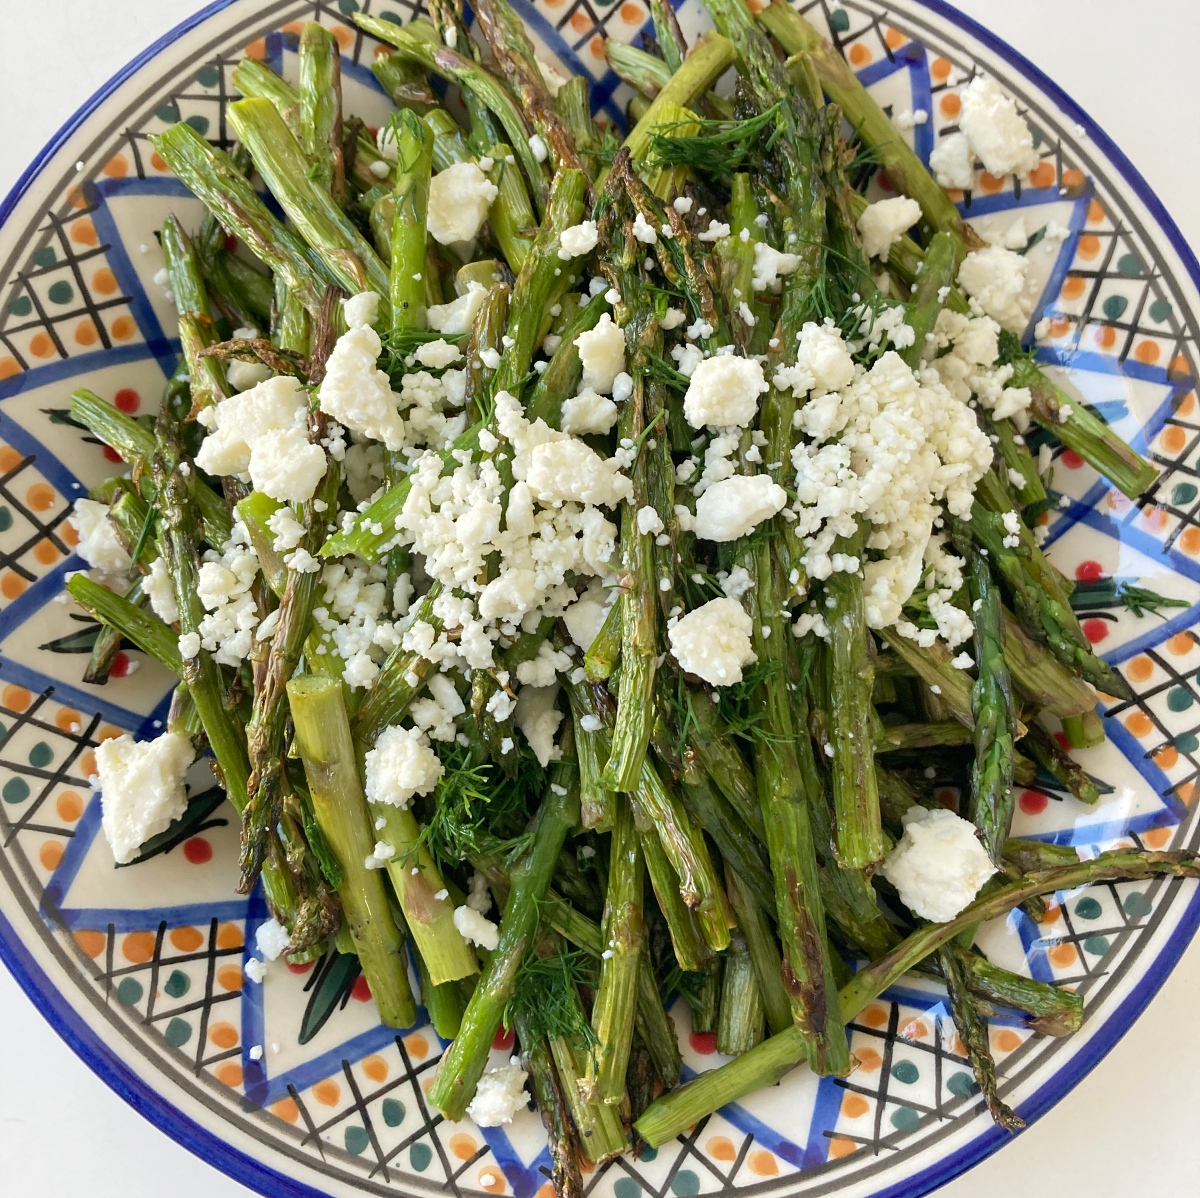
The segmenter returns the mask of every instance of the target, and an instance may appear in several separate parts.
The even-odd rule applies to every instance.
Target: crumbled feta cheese
[[[700,362],[692,372],[683,405],[685,418],[693,428],[709,427],[722,428],[747,426],[754,420],[758,406],[758,396],[769,389],[760,363],[754,359],[723,354]]]
[[[962,104],[959,125],[971,148],[989,173],[997,177],[1030,171],[1038,165],[1039,159],[1029,127],[1017,111],[1014,100],[1005,94],[994,80],[983,76],[976,76],[961,93]]]
[[[921,213],[920,205],[913,199],[906,197],[893,197],[870,204],[859,217],[857,226],[862,238],[863,251],[870,257],[886,258],[892,246],[920,219]]]
[[[165,561],[161,556],[154,559],[149,572],[142,580],[143,589],[155,614],[167,623],[172,624],[180,620],[173,581],[168,572]]]
[[[434,341],[424,343],[416,349],[414,355],[418,362],[433,369],[441,369],[461,359],[463,354],[456,346],[440,338]]]
[[[321,411],[341,425],[374,440],[382,441],[388,450],[399,451],[404,445],[405,426],[397,408],[397,398],[391,389],[389,375],[377,368],[377,360],[383,350],[380,338],[372,328],[365,326],[350,329],[338,339],[327,361],[325,377],[320,386],[319,397]]]
[[[763,242],[759,241],[755,243],[751,285],[754,291],[777,290],[781,277],[793,273],[798,269],[800,260],[797,255],[777,250]]]
[[[254,983],[259,984],[263,982],[267,972],[266,965],[260,958],[254,957],[249,957],[245,962],[243,966],[243,971],[247,979]]]
[[[381,299],[378,293],[368,290],[347,298],[342,305],[347,328],[356,328],[374,325],[378,318]]]
[[[486,299],[487,291],[479,282],[471,281],[465,294],[445,304],[431,306],[426,310],[427,323],[432,330],[447,336],[459,336],[469,332],[477,314]]]
[[[420,732],[399,726],[389,726],[377,738],[374,747],[365,755],[365,793],[368,800],[406,808],[414,795],[426,795],[433,789],[443,773],[443,763],[428,746]]]
[[[562,431],[578,436],[589,434],[603,434],[609,432],[618,419],[618,410],[615,402],[591,389],[584,389],[577,395],[563,402],[560,424]]]
[[[698,240],[705,242],[715,242],[724,237],[729,237],[731,230],[729,224],[720,222],[714,219],[711,219],[707,230],[698,234]]]
[[[658,237],[655,227],[646,221],[642,213],[638,211],[632,229],[633,235],[638,241],[648,245],[656,244]]]
[[[259,562],[252,550],[243,543],[244,529],[237,525],[234,536],[222,547],[222,554],[207,553],[197,575],[196,592],[205,609],[205,614],[198,627],[199,646],[212,653],[217,664],[236,666],[249,655],[253,645],[253,633],[259,621],[258,609],[251,589],[259,571]],[[297,541],[303,532],[292,517],[290,522],[297,530]],[[278,527],[284,526],[277,513],[272,519]],[[290,509],[280,509],[291,518]]]
[[[180,635],[178,639],[178,649],[182,658],[187,661],[196,658],[200,652],[201,642],[199,634],[195,632]]]
[[[742,667],[757,660],[751,645],[753,623],[738,601],[730,598],[719,598],[710,601],[677,620],[668,630],[668,638],[673,656],[685,672],[695,675],[714,686],[726,686],[742,681]]]
[[[614,507],[633,492],[630,480],[621,473],[616,459],[604,459],[582,441],[570,438],[537,445],[532,451],[526,481],[530,491],[543,503],[574,502],[589,505]]]
[[[142,844],[163,831],[183,815],[187,804],[185,777],[195,755],[190,739],[182,733],[168,732],[151,741],[137,742],[128,734],[103,741],[94,749],[102,806],[102,827],[118,864],[126,864],[135,858]]]
[[[660,328],[665,331],[670,331],[686,323],[687,317],[685,313],[678,309],[668,309],[664,316],[659,322]]]
[[[676,212],[682,215],[688,214],[692,209],[694,201],[689,197],[683,196],[679,196],[672,201],[672,206]]]
[[[492,905],[492,899],[486,877],[477,870],[472,873],[469,883],[469,891],[465,900],[466,905],[482,915],[486,915]]]
[[[453,924],[465,940],[488,950],[493,950],[497,947],[499,939],[499,930],[496,924],[488,920],[470,906],[461,906],[454,909]]]
[[[566,608],[562,617],[573,642],[585,652],[590,648],[601,628],[607,615],[609,606],[609,597],[598,581],[594,580],[588,590],[576,601]]]
[[[118,538],[115,527],[108,518],[108,505],[85,498],[76,500],[72,514],[67,520],[80,536],[75,550],[90,566],[106,576],[121,576],[131,568],[131,558]]]
[[[542,163],[546,161],[548,157],[548,149],[540,134],[535,133],[528,138],[528,144],[535,161]]]
[[[1029,318],[1031,305],[1025,294],[1026,276],[1028,262],[1025,257],[999,246],[987,246],[968,254],[959,270],[958,282],[968,296],[977,301],[984,312],[1004,328],[1014,332],[1022,332]]]
[[[899,130],[906,131],[916,126],[927,124],[929,114],[927,110],[919,108],[915,110],[907,109],[893,116],[893,122]]]
[[[480,1077],[473,1100],[467,1107],[467,1115],[480,1127],[492,1127],[511,1122],[514,1114],[528,1104],[525,1086],[528,1075],[513,1058],[514,1063],[489,1069]]]
[[[966,136],[960,132],[956,132],[942,139],[930,154],[930,166],[939,185],[947,189],[970,190],[974,183],[973,155]]]
[[[614,378],[612,393],[613,400],[617,403],[624,403],[632,396],[634,385],[632,377],[626,372],[622,371]]]
[[[474,161],[453,164],[433,176],[430,182],[426,222],[429,234],[440,244],[449,246],[473,240],[486,219],[490,207],[499,191]]]
[[[265,381],[273,375],[271,369],[259,362],[248,362],[237,359],[231,359],[226,362],[226,378],[230,385],[238,392],[245,391]]]
[[[593,390],[601,394],[611,394],[616,377],[625,370],[625,335],[622,329],[614,323],[610,314],[605,312],[593,329],[582,332],[575,338],[574,343],[578,350],[583,370],[581,388]]]
[[[675,361],[679,372],[689,379],[694,373],[698,365],[705,359],[703,351],[697,346],[690,344],[674,346],[671,351],[671,356]]]
[[[377,841],[371,854],[364,858],[364,867],[368,869],[377,869],[385,867],[387,863],[395,854],[395,848],[383,841]]]
[[[194,460],[200,468],[214,475],[245,474],[249,472],[253,449],[263,440],[269,441],[288,429],[305,427],[309,395],[293,376],[275,376],[244,392],[227,398],[210,410],[215,426],[205,438]]]
[[[254,488],[273,499],[287,503],[304,503],[312,498],[328,467],[325,450],[310,441],[304,428],[290,427],[258,439],[252,447],[249,462],[249,472]]]
[[[595,221],[587,220],[565,230],[560,234],[558,256],[564,261],[587,255],[594,250],[598,242],[598,229]]]
[[[749,534],[758,524],[779,512],[787,504],[787,493],[767,475],[736,476],[721,480],[708,487],[696,502],[695,533],[698,538],[720,542],[732,541]]]
[[[985,882],[995,873],[995,869],[970,822],[943,808],[930,810],[915,806],[903,814],[904,836],[880,867],[880,872],[896,887],[902,902],[917,916],[939,924],[950,920],[971,903]]]
[[[839,390],[852,382],[855,369],[853,360],[839,329],[831,323],[818,325],[814,322],[806,322],[798,336],[798,347],[795,365],[778,367],[772,380],[775,387],[780,390],[791,389],[797,400],[811,391],[816,400],[828,392]]]
[[[640,508],[636,514],[636,523],[639,533],[643,535],[656,535],[664,531],[665,526],[657,510],[652,506],[647,505]]]
[[[970,670],[975,664],[973,659],[968,652],[964,651],[952,659],[950,664],[955,668],[961,670]]]
[[[535,756],[543,767],[547,766],[555,755],[554,737],[564,716],[557,706],[557,696],[560,688],[551,672],[552,683],[548,685],[524,685],[520,693],[513,717],[515,726],[524,736]],[[566,657],[566,663],[560,669],[569,668],[570,659]],[[522,663],[523,667],[536,663]],[[522,670],[518,667],[518,678]],[[565,654],[555,655],[565,658]]]
[[[727,597],[739,601],[754,585],[754,580],[746,569],[740,565],[735,565],[726,576],[720,579],[722,589]]]
[[[263,959],[269,962],[278,959],[288,947],[291,937],[289,930],[273,918],[261,923],[256,931],[255,940],[257,951],[262,954]]]

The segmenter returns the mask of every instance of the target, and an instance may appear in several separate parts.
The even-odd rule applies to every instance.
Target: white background
[[[939,1191],[939,1198],[1042,1198],[1106,1198],[1150,1188],[1166,1197],[1200,1192],[1200,939],[1133,1029],[1102,1064],[1047,1116],[999,1153]],[[1196,152],[1200,113],[1200,11],[1191,0],[959,0],[958,7],[1003,37],[1050,75],[1097,120],[1143,173],[1194,246],[1200,246],[1200,157]],[[248,1191],[177,1146],[117,1098],[62,1043],[0,967],[0,1160],[4,1192],[18,1198],[197,1198],[247,1198]],[[132,57],[199,7],[195,0],[0,0],[0,196],[6,193],[30,159],[77,107]]]

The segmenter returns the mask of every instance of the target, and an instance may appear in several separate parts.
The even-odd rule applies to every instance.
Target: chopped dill
[[[534,1040],[561,1037],[589,1047],[596,1042],[594,1033],[584,1014],[578,991],[580,985],[594,986],[596,982],[595,966],[590,956],[583,949],[567,949],[560,941],[556,949],[544,957],[532,953],[524,960],[517,974],[513,994],[505,1008],[504,1023],[510,1029],[519,1020]]]
[[[685,166],[708,178],[731,174],[743,167],[749,158],[763,156],[770,152],[781,132],[780,107],[778,103],[760,114],[741,120],[709,120],[693,118],[675,125],[664,125],[657,127],[665,132],[652,133],[652,160],[655,166]],[[684,126],[689,129],[699,126],[698,131],[687,136],[673,136],[670,130]]]

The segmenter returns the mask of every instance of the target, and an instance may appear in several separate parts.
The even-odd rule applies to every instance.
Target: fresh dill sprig
[[[721,120],[691,119],[678,125],[690,129],[698,125],[700,130],[687,136],[672,136],[672,125],[659,126],[664,132],[655,132],[651,138],[651,160],[656,167],[680,165],[692,168],[702,177],[709,178],[732,174],[742,168],[748,158],[764,156],[770,152],[781,132],[780,107],[778,103],[760,114],[741,120]]]
[[[657,381],[661,382],[669,388],[681,394],[686,393],[689,383],[689,378],[673,366],[663,357],[648,351],[644,356],[644,372],[646,376]]]
[[[1166,597],[1147,588],[1139,586],[1134,580],[1115,577],[1109,577],[1090,582],[1078,582],[1070,598],[1071,607],[1078,612],[1102,610],[1122,604],[1136,617],[1140,618],[1147,612],[1161,616],[1160,608],[1186,608],[1191,605],[1188,600]]]
[[[560,941],[555,950],[544,956],[531,954],[523,961],[517,974],[513,995],[505,1007],[504,1026],[512,1028],[519,1020],[534,1040],[562,1037],[589,1047],[595,1043],[595,1036],[585,1016],[578,992],[579,985],[595,986],[596,980],[595,967],[589,955],[582,949],[569,950]]]
[[[718,710],[731,736],[760,745],[769,745],[775,738],[764,725],[759,692],[762,685],[775,674],[784,668],[784,663],[779,657],[768,660],[757,662],[745,669],[741,682],[720,689]]]

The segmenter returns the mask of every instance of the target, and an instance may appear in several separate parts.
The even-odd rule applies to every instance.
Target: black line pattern
[[[213,1108],[231,1121],[245,1116],[241,1089],[218,1081],[215,1071],[239,1058],[245,1046],[213,1038],[220,1024],[239,1030],[241,984],[227,970],[241,961],[241,921],[202,920],[194,948],[176,944],[180,930],[148,910],[144,929],[118,931],[114,923],[81,932],[76,953],[80,984],[93,987],[112,1011],[113,1027],[135,1028],[139,1049],[178,1064],[204,1084]],[[253,1132],[282,1152],[373,1194],[447,1189],[458,1198],[477,1193],[480,1168],[500,1173],[484,1144],[460,1157],[453,1129],[427,1107],[423,1090],[437,1057],[416,1059],[398,1036],[389,1080],[368,1085],[357,1060],[340,1061],[342,1098],[331,1108],[310,1087],[290,1090],[297,1126],[263,1112],[253,1115]],[[819,1193],[866,1173],[862,1162],[901,1157],[932,1127],[952,1128],[978,1111],[977,1097],[954,1090],[966,1061],[935,1015],[902,1002],[879,1002],[884,1022],[855,1022],[853,1047],[879,1055],[878,1073],[862,1068],[842,1082],[842,1112],[818,1132],[836,1148],[830,1164],[804,1173],[804,1192]],[[1071,265],[1069,290],[1049,310],[1065,329],[1057,343],[1091,349],[1102,330],[1112,329],[1112,344],[1100,347],[1117,361],[1138,360],[1139,346],[1156,345],[1159,360],[1192,374],[1194,339],[1172,280],[1143,235],[1101,183],[1085,234],[1097,240]],[[77,822],[50,809],[65,788],[88,790],[82,760],[106,730],[100,714],[83,712],[64,729],[54,718],[63,709],[50,691],[34,696],[0,688],[0,791],[0,864],[20,876],[23,893],[38,901],[51,871],[36,860],[44,845],[70,842]],[[129,309],[129,296],[95,294],[90,281],[110,248],[75,234],[96,209],[95,194],[82,175],[77,207],[68,198],[38,225],[21,269],[4,282],[0,343],[21,371],[48,360],[30,351],[33,338],[44,333],[57,359],[82,351],[72,339],[72,324],[91,318],[102,350],[112,347],[111,321]],[[1109,885],[1087,892],[1100,908],[1094,916],[1074,897],[1038,930],[1038,950],[1073,946],[1075,962],[1054,968],[1057,981],[1098,995],[1130,962],[1173,888]],[[746,1132],[731,1136],[733,1155],[716,1156],[706,1148],[707,1119],[677,1143],[641,1160],[613,1162],[588,1178],[588,1191],[625,1197],[795,1187],[793,1167],[777,1159],[778,1178],[750,1168],[762,1144]],[[221,48],[116,133],[103,164],[120,152],[138,179],[162,174],[147,138],[176,118],[190,120],[217,144],[228,146],[226,106],[235,95],[229,76],[248,39],[242,36]],[[1171,772],[1175,792],[1189,798],[1200,770],[1200,749],[1179,747],[1200,732],[1194,717],[1170,707],[1172,693],[1194,693],[1199,660],[1158,646],[1145,653],[1156,669],[1134,704],[1113,706],[1115,717],[1143,713],[1154,730],[1143,737],[1149,756],[1171,743],[1182,764]],[[1161,436],[1156,459],[1165,471],[1152,502],[1118,512],[1125,523],[1164,513],[1164,548],[1200,526],[1200,495],[1179,490],[1197,481],[1200,420],[1183,390]],[[44,515],[24,500],[37,475],[34,459],[23,457],[0,477],[0,499],[13,513],[0,564],[27,584],[44,575],[50,564],[28,559],[42,540],[68,553],[61,531],[66,500]],[[626,36],[634,30],[619,5],[576,0],[545,13],[570,46],[583,51],[598,34]],[[875,59],[896,57],[886,30],[908,27],[873,5],[845,5],[849,25],[833,33],[844,52],[861,43]],[[953,83],[934,80],[931,119],[943,135],[955,126],[942,115],[938,99],[970,78],[975,66],[949,45],[939,52],[953,64]],[[1015,1079],[1050,1051],[1044,1042],[1030,1038],[1002,1058],[1003,1072]],[[1041,155],[1061,181],[1077,159],[1074,149],[1042,127]],[[289,12],[344,28],[354,2],[297,4]],[[361,8],[408,18],[424,9],[406,0],[384,0]],[[903,1062],[932,1070],[933,1086],[919,1088],[895,1075]],[[366,65],[375,44],[351,30],[345,56]],[[803,8],[827,27],[835,6],[820,0]],[[406,1114],[393,1128],[383,1103],[403,1098]],[[344,1134],[353,1125],[367,1137],[362,1152],[351,1151]],[[863,1115],[849,1115],[845,1098],[853,1096],[868,1104]],[[71,286],[71,300],[60,303],[50,291],[60,282]],[[60,914],[50,910],[59,940],[68,936]],[[39,764],[31,753],[44,743],[52,756]],[[417,1146],[430,1153],[423,1169],[413,1162]],[[1175,831],[1175,843],[1195,838],[1192,829]],[[928,1025],[923,1037],[909,1032],[917,1019]],[[1021,179],[1002,184],[1019,196]]]

